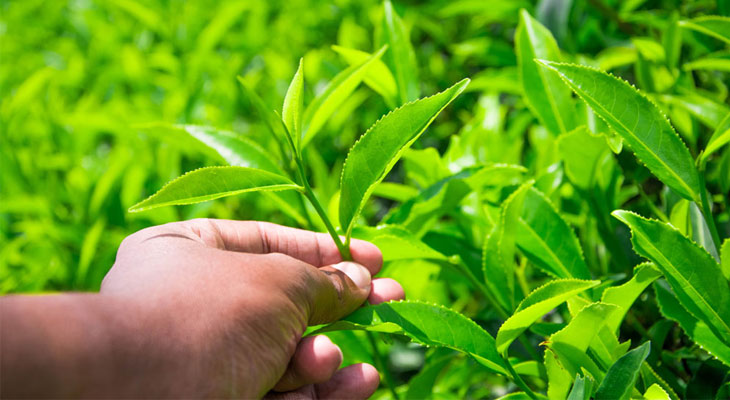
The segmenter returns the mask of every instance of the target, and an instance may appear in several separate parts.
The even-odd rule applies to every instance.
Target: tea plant
[[[730,116],[728,104],[730,21],[728,5],[690,2],[664,7],[662,2],[543,2],[455,2],[398,8],[388,0],[372,9],[373,39],[365,38],[354,12],[343,17],[335,47],[322,51],[340,57],[346,68],[332,72],[325,84],[321,70],[332,67],[315,51],[301,59],[281,97],[255,73],[240,71],[236,108],[250,124],[234,130],[186,123],[193,118],[135,125],[133,131],[206,160],[130,208],[130,218],[150,218],[173,205],[202,204],[175,215],[264,218],[329,233],[347,260],[351,238],[367,239],[380,247],[386,262],[382,273],[402,282],[409,300],[364,306],[340,322],[309,328],[308,334],[327,334],[344,349],[345,363],[374,362],[384,377],[375,398],[475,398],[628,399],[728,398],[730,391]],[[87,236],[102,235],[106,221],[93,226]],[[202,68],[205,51],[192,58]],[[159,179],[135,191],[152,188]],[[420,98],[427,87],[432,96]],[[282,105],[274,111],[271,99]]]

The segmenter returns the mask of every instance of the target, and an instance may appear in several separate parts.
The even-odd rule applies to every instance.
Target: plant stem
[[[386,385],[393,396],[393,398],[397,400],[399,399],[392,376],[387,368],[387,366],[380,354],[374,337],[372,333],[368,331],[364,331],[366,335],[371,347],[373,356],[373,360],[376,365],[376,368],[380,371],[382,371]]]
[[[704,174],[704,166],[702,163],[699,171],[700,189],[701,207],[703,216],[708,226],[712,236],[714,244],[716,249],[720,249],[722,243],[716,226],[714,220],[708,198],[708,192],[706,188]]]
[[[530,398],[534,400],[538,400],[537,395],[533,392],[522,378],[516,372],[513,368],[508,359],[504,358],[507,369],[514,381]]]

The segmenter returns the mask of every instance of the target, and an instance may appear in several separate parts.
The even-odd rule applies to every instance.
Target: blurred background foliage
[[[132,215],[127,208],[152,193],[168,181],[199,166],[223,164],[220,160],[184,134],[157,127],[159,122],[207,125],[240,133],[277,152],[274,144],[235,79],[241,75],[272,108],[278,109],[300,57],[304,57],[306,104],[347,64],[330,46],[336,45],[374,52],[383,3],[375,0],[304,1],[114,0],[0,0],[0,293],[98,289],[123,237],[146,226],[199,217],[264,220],[322,230],[269,195],[244,195],[191,206],[164,208]],[[601,222],[620,232],[623,240],[602,254],[586,253],[587,261],[605,273],[627,273],[638,260],[628,244],[628,233],[615,223],[595,220],[566,177],[556,138],[539,125],[523,101],[514,48],[514,34],[522,7],[552,31],[566,59],[606,69],[633,82],[663,108],[694,154],[703,148],[719,119],[728,113],[728,52],[721,40],[676,26],[678,20],[709,14],[730,15],[728,1],[612,0],[440,0],[434,1],[398,1],[393,4],[409,31],[417,59],[420,95],[432,94],[467,76],[474,82],[404,158],[387,180],[409,185],[383,188],[364,214],[369,222],[378,222],[395,202],[401,201],[467,165],[492,162],[521,165],[573,225],[586,249],[599,240]],[[390,108],[384,99],[363,84],[339,108],[306,154],[317,194],[325,204],[335,197],[343,157],[356,138]],[[402,281],[410,298],[437,302],[469,314],[487,313],[463,276],[436,263],[419,260],[388,263],[383,273]],[[607,131],[605,152],[612,146],[619,154],[598,166],[605,180],[619,179],[618,205],[626,204],[647,216],[670,215],[679,198],[666,191]],[[730,233],[727,208],[730,183],[730,152],[726,149],[710,159],[708,184],[715,194],[716,218],[725,237]],[[468,373],[472,382],[502,379],[474,369],[465,358],[438,382],[443,392],[458,397],[492,397],[496,386],[464,386],[463,377]],[[424,351],[398,340],[377,345],[391,347],[392,380],[407,381],[423,364]],[[372,361],[355,332],[333,334],[348,352],[348,362]],[[498,212],[498,206],[520,180],[503,176],[492,197],[492,213]],[[482,238],[473,232],[460,232],[473,247],[477,261]],[[417,234],[438,250],[438,231]],[[453,358],[447,350],[443,350],[441,365]],[[710,67],[697,60],[716,60]]]

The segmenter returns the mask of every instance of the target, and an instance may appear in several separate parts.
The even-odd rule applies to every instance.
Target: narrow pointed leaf
[[[730,366],[730,346],[727,346],[706,324],[695,317],[686,310],[680,303],[676,296],[665,286],[666,282],[658,281],[653,285],[658,306],[661,313],[664,317],[678,323],[687,336],[710,354],[728,366]]]
[[[294,150],[294,141],[282,120],[273,109],[268,107],[261,97],[245,82],[243,78],[239,76],[238,79],[243,89],[244,93],[256,110],[260,117],[264,122],[275,139],[279,141],[283,141],[287,142],[292,150]],[[282,154],[283,159],[288,155]]]
[[[655,383],[650,386],[645,392],[643,396],[645,400],[671,400],[669,395],[660,385]]]
[[[726,279],[730,280],[730,238],[726,238],[721,247],[721,268],[722,272]]]
[[[595,398],[598,400],[608,399],[615,400],[620,400],[629,399],[640,371],[641,365],[649,354],[651,342],[648,341],[640,346],[628,352],[617,360],[608,370],[596,393]]]
[[[303,59],[300,60],[298,68],[291,82],[284,99],[282,111],[282,119],[290,134],[294,142],[295,147],[299,149],[299,144],[301,137],[301,130],[303,106]]]
[[[363,62],[359,64],[351,66],[344,70],[334,77],[321,94],[318,95],[307,107],[303,117],[303,136],[301,144],[302,148],[307,145],[324,126],[328,119],[338,108],[352,93],[362,81],[375,60],[380,59],[388,47],[382,47],[380,50]]]
[[[145,200],[131,207],[130,212],[143,211],[159,207],[173,205],[187,205],[248,192],[255,191],[298,190],[302,188],[286,177],[262,170],[244,167],[229,166],[227,167],[206,167],[189,172],[163,186],[159,191]]]
[[[450,88],[433,96],[410,103],[390,112],[374,124],[355,144],[351,149],[344,164],[341,180],[341,192],[339,210],[339,217],[342,229],[349,236],[357,216],[376,185],[382,181],[398,160],[403,151],[409,147],[425,130],[444,108],[463,91],[470,80],[464,79]]]
[[[603,292],[601,301],[619,306],[619,309],[610,316],[606,324],[611,332],[617,332],[622,322],[624,317],[634,302],[645,289],[655,280],[661,276],[661,272],[651,263],[643,263],[635,268],[633,277],[627,282],[622,285],[608,288]]]
[[[531,325],[536,321],[553,309],[568,299],[586,290],[599,284],[601,281],[589,281],[573,279],[564,279],[560,280],[553,280],[531,292],[519,305],[512,316],[503,323],[498,332],[496,338],[496,343],[497,349],[500,353],[505,354],[511,343]]]
[[[560,278],[567,278],[590,279],[590,273],[584,260],[580,246],[575,234],[549,201],[540,191],[532,188],[524,201],[522,214],[516,236],[516,242],[521,251],[537,266],[550,275]]]
[[[726,144],[730,142],[730,112],[726,116],[718,125],[710,139],[702,155],[702,160],[705,161],[708,157],[719,149]]]
[[[390,107],[394,107],[397,102],[398,90],[395,80],[392,73],[386,64],[380,60],[374,60],[367,72],[364,78],[364,82],[383,97]],[[372,54],[362,51],[333,45],[332,49],[342,56],[350,65],[356,65],[365,62]]]
[[[654,175],[680,195],[690,200],[699,200],[699,177],[692,158],[687,148],[657,106],[628,83],[614,76],[598,70],[584,66],[540,61],[543,65],[556,71],[566,84],[598,114],[617,133],[622,137],[641,162],[645,164]]]
[[[409,231],[397,225],[382,225],[374,228],[361,226],[353,228],[353,237],[359,239],[368,241],[376,245],[381,251],[383,255],[383,261],[388,261],[408,259],[430,259],[447,260],[446,256],[430,247],[417,238]]]
[[[543,59],[553,61],[561,61],[560,51],[557,44],[550,31],[529,15],[527,11],[523,9],[520,13],[520,20],[515,35],[515,48],[522,85],[524,99],[533,112],[550,132],[556,135],[572,130],[575,124],[574,120],[575,110],[570,90],[561,81],[559,77],[535,63],[534,59]]]
[[[441,306],[411,301],[401,301],[385,303],[360,308],[341,321],[336,322],[314,332],[319,333],[340,330],[364,330],[376,332],[395,333],[406,335],[414,341],[425,345],[446,347],[469,354],[478,362],[496,373],[506,374],[504,361],[497,353],[492,336],[470,319],[454,311]]]
[[[680,21],[680,26],[714,37],[727,43],[730,43],[730,18],[725,16],[704,16],[696,18],[690,20]]]
[[[591,379],[580,376],[576,376],[573,386],[568,396],[567,400],[590,400],[591,394]]]
[[[383,10],[384,12],[378,40],[379,45],[388,45],[390,49],[384,60],[389,69],[393,72],[395,79],[401,104],[416,100],[420,95],[418,76],[418,67],[415,52],[410,41],[407,29],[401,19],[393,8],[390,0],[385,0]]]
[[[627,211],[618,210],[611,213],[632,230],[632,243],[637,253],[651,260],[661,270],[683,306],[697,318],[705,323],[721,338],[727,343],[730,343],[730,291],[727,281],[722,274],[720,266],[710,254],[669,225],[655,220],[649,220]]]

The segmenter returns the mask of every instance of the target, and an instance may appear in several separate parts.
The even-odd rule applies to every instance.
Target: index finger
[[[209,219],[186,221],[186,223],[208,244],[226,250],[261,254],[272,253],[282,253],[317,267],[321,267],[338,263],[343,260],[333,239],[327,233],[319,233],[258,221],[242,221]],[[353,239],[350,245],[350,250],[353,260],[363,265],[374,275],[382,268],[383,260],[381,251],[372,243],[365,241]]]

